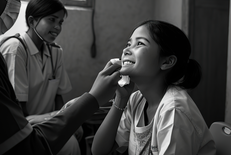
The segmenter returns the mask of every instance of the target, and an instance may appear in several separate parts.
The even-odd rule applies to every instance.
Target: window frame
[[[91,8],[92,6],[92,0],[81,0],[83,1],[79,0],[81,1],[75,0],[62,0],[63,4],[66,6],[76,6],[80,7]]]
[[[66,6],[74,6],[87,8],[91,8],[93,6],[93,2],[92,1],[94,0],[61,0],[62,3]],[[28,2],[31,0],[21,0],[24,1]]]

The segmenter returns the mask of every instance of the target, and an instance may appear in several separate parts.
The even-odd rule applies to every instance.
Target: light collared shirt
[[[124,150],[122,146],[126,146],[128,149],[129,155],[171,155],[215,155],[216,153],[215,144],[208,128],[199,110],[191,98],[186,91],[181,89],[177,87],[170,87],[165,94],[158,106],[157,110],[153,119],[150,124],[146,126],[144,120],[144,107],[146,103],[146,100],[143,96],[140,91],[137,91],[131,95],[127,107],[122,116],[118,129],[116,139],[117,144],[120,146],[119,151]]]
[[[15,91],[17,97],[19,101],[24,101],[28,103],[26,105],[29,115],[36,114],[40,114],[50,112],[54,110],[54,102],[56,94],[62,95],[70,91],[72,87],[70,81],[66,72],[64,66],[62,58],[63,52],[61,48],[52,46],[50,56],[49,49],[45,43],[43,47],[43,52],[39,52],[39,51],[27,33],[23,33],[21,36],[25,44],[27,49],[26,51],[21,43],[16,39],[10,39],[1,46],[1,50],[4,57],[7,63],[9,77]],[[55,78],[52,77],[54,72]],[[52,54],[52,59],[50,58]],[[52,66],[53,59],[53,67]]]

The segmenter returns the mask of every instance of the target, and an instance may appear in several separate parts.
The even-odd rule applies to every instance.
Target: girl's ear
[[[175,55],[171,55],[171,56],[166,57],[163,62],[161,66],[162,71],[163,70],[166,70],[171,68],[175,65],[177,61],[177,57]]]
[[[34,18],[31,16],[29,16],[28,19],[29,26],[32,27],[34,26]]]

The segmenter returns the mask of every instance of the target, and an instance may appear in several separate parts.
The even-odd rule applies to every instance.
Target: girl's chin
[[[120,72],[121,75],[129,75],[129,72],[125,70],[121,69]]]
[[[53,43],[55,39],[51,38],[53,39],[49,38],[44,38],[45,41],[49,43]]]

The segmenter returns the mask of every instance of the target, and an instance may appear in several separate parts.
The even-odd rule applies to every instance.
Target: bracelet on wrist
[[[121,108],[116,105],[114,101],[113,105],[115,108],[121,111],[125,111],[123,110],[127,107],[124,108]]]

